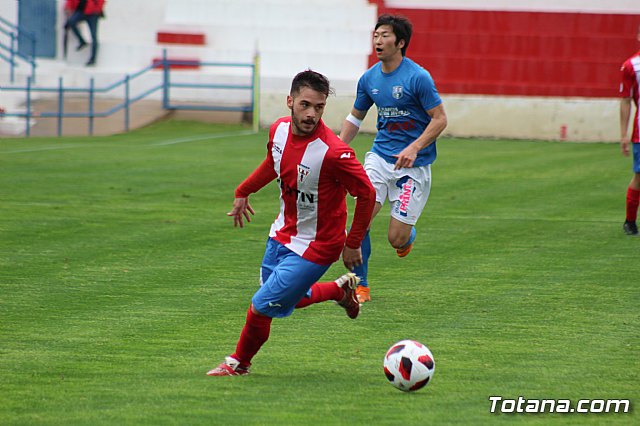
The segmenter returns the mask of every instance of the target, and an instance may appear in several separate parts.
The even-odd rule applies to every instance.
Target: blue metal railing
[[[35,82],[36,72],[36,62],[35,58],[36,46],[36,38],[32,33],[25,30],[18,26],[13,24],[0,16],[0,33],[9,38],[9,42],[7,43],[0,40],[0,58],[9,64],[10,70],[10,80],[13,84],[15,80],[15,68],[19,66],[18,60],[22,60],[31,66],[31,73],[30,78]],[[18,50],[18,41],[21,37],[28,40],[31,46],[31,56],[25,55]]]
[[[35,118],[57,118],[57,136],[62,136],[63,118],[88,118],[88,135],[93,135],[95,118],[105,118],[119,111],[124,110],[124,130],[129,132],[130,114],[130,108],[132,104],[145,98],[158,91],[162,90],[162,104],[164,109],[175,110],[233,111],[244,112],[253,112],[253,127],[257,132],[259,123],[258,107],[259,58],[257,54],[253,63],[231,63],[197,62],[197,66],[222,67],[233,67],[250,68],[252,75],[250,84],[215,84],[171,83],[171,66],[194,65],[194,61],[167,60],[166,49],[161,60],[105,87],[96,88],[92,77],[88,88],[64,87],[62,76],[58,79],[58,87],[34,87],[32,78],[28,77],[26,87],[5,87],[0,90],[24,92],[26,109],[25,113],[15,113],[5,112],[4,116],[25,117],[25,135],[30,136],[31,120]],[[189,105],[186,101],[178,105],[171,102],[171,88],[214,89],[245,90],[251,90],[251,103],[247,105],[232,106],[226,105]],[[35,114],[31,111],[33,92],[57,93],[58,111],[42,112]],[[124,88],[123,102],[105,111],[95,112],[95,94],[110,92],[120,87]],[[131,82],[158,68],[162,68],[162,79],[161,83],[145,90],[135,96],[131,96]],[[64,98],[66,93],[85,93],[88,97],[87,112],[64,112]]]

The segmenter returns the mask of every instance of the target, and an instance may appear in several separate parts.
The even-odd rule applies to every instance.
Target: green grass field
[[[266,131],[256,135],[241,127],[167,121],[126,135],[109,137],[7,139],[0,141],[0,425],[271,425],[578,424],[639,424],[640,383],[640,238],[623,236],[624,200],[632,162],[620,154],[618,145],[511,141],[442,139],[433,173],[432,195],[418,226],[417,244],[409,257],[398,259],[386,240],[387,208],[375,220],[370,275],[373,299],[353,322],[333,303],[312,306],[273,323],[271,337],[255,359],[250,377],[210,378],[204,374],[234,349],[251,296],[258,285],[258,271],[269,226],[277,211],[277,189],[274,183],[252,197],[256,219],[245,229],[234,229],[226,213],[230,208],[235,186],[264,158]],[[437,361],[434,380],[418,393],[404,394],[386,383],[381,358],[391,343],[409,337],[429,345]],[[490,414],[490,395],[508,398],[631,399],[632,411],[625,414]],[[362,134],[353,144],[361,159],[373,138]],[[331,280],[344,272],[338,263],[326,275]]]

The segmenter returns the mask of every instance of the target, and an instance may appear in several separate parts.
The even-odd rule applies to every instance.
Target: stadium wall
[[[618,103],[619,65],[638,48],[635,36],[640,20],[640,3],[636,1],[618,1],[605,3],[598,1],[520,1],[490,0],[482,2],[467,0],[378,0],[379,12],[400,13],[409,17],[415,25],[408,55],[429,69],[446,101],[451,123],[447,131],[460,136],[491,136],[521,138],[563,139],[587,141],[612,141],[618,139]],[[369,64],[376,62],[372,55]]]
[[[408,55],[431,72],[444,99],[450,120],[447,133],[456,136],[592,141],[617,141],[619,133],[617,96],[620,64],[638,48],[635,36],[640,20],[640,3],[634,0],[609,2],[587,0],[579,1],[522,1],[490,0],[482,2],[471,0],[377,0],[378,13],[399,13],[409,17],[415,26]],[[350,98],[339,91],[335,102],[340,110],[350,110]],[[376,131],[372,111],[364,122],[363,130]],[[333,126],[339,126],[339,117],[329,116],[326,121]],[[375,63],[375,55],[370,55],[368,65]]]
[[[326,74],[332,81],[337,95],[330,99],[325,121],[337,130],[352,106],[357,79],[374,60],[371,55],[371,33],[377,14],[386,11],[405,14],[414,21],[415,31],[408,54],[432,72],[445,103],[450,121],[447,133],[454,136],[557,139],[588,141],[618,141],[618,72],[620,63],[638,49],[634,35],[640,20],[640,2],[633,0],[602,1],[598,0],[486,0],[482,2],[475,0],[309,0],[295,8],[286,0],[107,0],[105,19],[100,22],[100,50],[98,67],[91,71],[100,82],[116,80],[147,65],[167,48],[171,59],[251,62],[256,51],[261,54],[261,124],[266,126],[279,116],[288,114],[285,103],[291,77],[300,70],[310,67]],[[58,61],[71,67],[65,69],[65,82],[73,80],[75,70],[79,82],[89,79],[81,57],[72,51],[67,61]],[[16,21],[18,1],[0,1],[0,16]],[[362,126],[365,131],[375,132],[375,111],[371,111]],[[207,70],[185,70],[185,78],[205,78]],[[46,82],[47,61],[43,61],[39,71],[39,82]],[[230,79],[234,75],[216,75],[221,79]],[[61,21],[63,0],[58,0]],[[57,74],[49,81],[57,82]]]

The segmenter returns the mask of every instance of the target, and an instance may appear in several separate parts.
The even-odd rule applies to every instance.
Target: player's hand
[[[625,156],[629,156],[630,152],[629,145],[630,147],[630,139],[627,137],[621,139],[621,150],[623,155]]]
[[[398,170],[402,168],[408,168],[412,167],[417,157],[418,150],[412,144],[403,149],[398,155],[394,155],[397,159],[397,160],[394,166],[394,170]]]
[[[253,209],[249,203],[248,198],[235,198],[233,203],[233,207],[231,211],[227,213],[227,216],[232,216],[234,219],[234,227],[240,226],[242,229],[244,226],[244,218],[247,222],[251,222],[251,216],[248,214],[254,215],[255,213]]]
[[[343,250],[342,255],[343,262],[346,268],[351,271],[356,267],[362,265],[363,261],[361,252],[361,248],[354,249],[350,248],[345,245]]]

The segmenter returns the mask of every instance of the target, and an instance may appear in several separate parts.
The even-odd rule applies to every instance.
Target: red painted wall
[[[379,13],[397,13],[407,16],[415,26],[407,55],[430,71],[441,93],[535,96],[590,97],[617,97],[620,64],[640,48],[635,36],[640,20],[640,15],[569,13],[394,9],[386,8],[378,1]],[[372,54],[370,64],[377,60]]]

